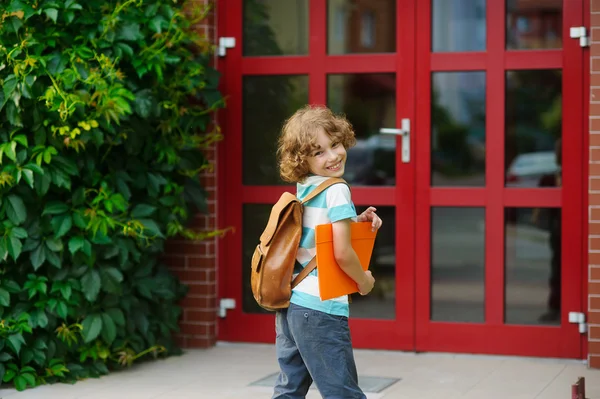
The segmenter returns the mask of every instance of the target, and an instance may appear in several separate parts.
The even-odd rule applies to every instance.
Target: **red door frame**
[[[397,121],[406,118],[414,119],[414,63],[414,18],[403,24],[398,24],[397,43],[407,56],[403,58],[390,54],[339,56],[327,56],[327,5],[325,0],[310,0],[310,39],[308,56],[242,58],[242,0],[220,0],[218,4],[221,10],[230,10],[220,13],[219,28],[222,36],[235,37],[237,45],[218,63],[226,78],[222,88],[228,97],[227,108],[221,115],[225,139],[219,148],[219,195],[225,198],[226,210],[220,207],[220,217],[223,225],[236,226],[237,233],[230,234],[221,241],[219,249],[219,297],[234,298],[239,305],[219,323],[219,339],[232,341],[273,342],[275,337],[273,315],[242,313],[241,271],[242,247],[241,223],[242,217],[242,204],[261,203],[274,203],[283,192],[296,190],[291,186],[243,186],[241,171],[242,149],[240,145],[242,128],[242,75],[309,74],[309,103],[326,104],[326,75],[334,73],[397,73]],[[396,285],[396,320],[350,320],[355,346],[385,349],[412,350],[414,346],[414,266],[414,238],[414,218],[412,214],[396,211],[396,225],[404,227],[396,232],[396,247],[403,256],[404,268],[397,268]],[[398,209],[414,210],[414,197],[400,194],[414,191],[414,163],[404,164],[397,162],[396,173],[399,184],[395,187],[353,187],[353,200],[356,205],[394,206]],[[414,2],[406,1],[406,6],[397,6],[398,21],[401,15],[415,15]],[[237,326],[253,326],[241,329]]]
[[[563,189],[504,189],[504,75],[506,69],[534,69],[563,68],[563,126],[582,132],[583,89],[581,80],[583,58],[578,42],[569,38],[569,26],[582,25],[583,3],[564,0],[563,17],[563,50],[531,51],[504,51],[505,26],[504,19],[505,1],[487,1],[487,53],[430,53],[430,1],[397,1],[397,54],[334,56],[326,55],[326,0],[310,0],[310,47],[308,56],[290,57],[242,57],[242,0],[219,0],[219,36],[235,37],[237,44],[218,64],[225,77],[222,88],[228,99],[228,108],[218,116],[226,136],[219,148],[218,173],[221,225],[236,227],[236,232],[227,236],[219,243],[219,297],[234,298],[239,305],[219,322],[219,339],[229,341],[274,342],[273,315],[246,314],[241,310],[242,292],[242,203],[274,203],[281,193],[294,187],[266,186],[243,186],[242,181],[242,103],[242,75],[309,74],[309,102],[319,104],[326,104],[326,75],[330,73],[392,72],[397,74],[397,121],[409,117],[413,123],[411,142],[412,162],[404,165],[398,158],[396,169],[398,185],[394,187],[353,187],[353,200],[357,205],[396,206],[396,240],[397,256],[396,287],[396,321],[352,319],[351,324],[354,346],[381,349],[490,353],[556,357],[581,357],[581,340],[576,325],[567,324],[567,311],[580,311],[582,306],[577,290],[582,286],[582,211],[583,174],[578,160],[583,154],[583,134],[575,134],[563,143],[564,185]],[[563,229],[570,233],[563,238],[563,296],[562,327],[511,326],[503,324],[504,282],[504,211],[505,207],[563,207]],[[464,71],[485,69],[487,78],[486,188],[430,188],[430,75],[432,71]],[[486,323],[480,324],[430,322],[429,318],[430,300],[430,230],[430,206],[469,206],[486,207]]]
[[[417,37],[417,81],[419,94],[416,125],[422,142],[418,144],[417,163],[417,266],[416,290],[417,294],[416,347],[424,351],[455,351],[553,357],[581,357],[581,338],[576,325],[568,323],[568,311],[582,311],[579,293],[582,275],[582,225],[581,210],[583,193],[581,160],[583,148],[582,104],[583,96],[582,67],[583,57],[579,42],[569,38],[569,27],[582,25],[583,2],[564,0],[563,5],[563,50],[505,51],[505,18],[505,0],[487,1],[487,52],[475,53],[431,53],[429,49],[431,5],[430,1],[419,2],[418,26],[424,27]],[[552,189],[508,189],[504,187],[505,71],[519,69],[546,69],[563,68],[563,136],[569,140],[563,140],[563,187]],[[504,207],[562,207],[563,236],[562,267],[562,302],[561,327],[504,325]],[[430,72],[435,71],[486,70],[486,188],[430,188]],[[480,324],[431,322],[429,318],[430,300],[430,238],[430,206],[470,206],[486,208],[485,303],[486,323]]]

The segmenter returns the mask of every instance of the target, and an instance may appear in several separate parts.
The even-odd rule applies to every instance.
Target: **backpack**
[[[316,188],[302,201],[289,192],[285,192],[272,208],[267,225],[260,237],[260,241],[253,254],[251,264],[251,287],[254,298],[261,307],[267,310],[277,310],[289,307],[292,289],[302,281],[317,266],[315,256],[292,281],[293,273],[296,261],[296,257],[302,235],[303,205],[332,185],[340,183],[348,184],[342,178],[329,178]]]

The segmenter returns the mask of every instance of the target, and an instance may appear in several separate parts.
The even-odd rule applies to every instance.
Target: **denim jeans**
[[[274,389],[273,399],[304,399],[313,380],[324,399],[367,399],[358,385],[358,378],[353,353],[347,317],[331,315],[326,313],[302,307],[291,303],[289,308],[277,312],[276,319],[276,351],[280,369],[280,373]]]

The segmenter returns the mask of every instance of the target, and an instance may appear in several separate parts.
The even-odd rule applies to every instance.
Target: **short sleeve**
[[[332,223],[349,218],[356,218],[357,216],[355,208],[351,200],[351,195],[349,187],[344,184],[335,184],[327,189],[326,193],[327,209],[327,213],[328,217]]]

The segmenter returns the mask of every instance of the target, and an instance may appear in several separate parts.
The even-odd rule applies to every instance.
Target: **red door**
[[[568,323],[568,313],[582,311],[582,163],[583,127],[582,50],[577,40],[569,38],[569,27],[582,25],[582,1],[540,1],[430,0],[220,0],[219,5],[219,36],[235,38],[236,44],[219,61],[229,105],[220,118],[225,136],[219,155],[220,225],[236,227],[219,245],[219,297],[236,299],[236,305],[219,324],[219,340],[274,343],[274,316],[256,306],[249,289],[249,260],[273,204],[283,191],[295,189],[279,181],[275,160],[276,139],[283,120],[306,103],[324,104],[347,115],[357,133],[358,145],[349,151],[346,179],[353,184],[353,199],[358,209],[374,204],[385,223],[377,238],[371,266],[377,281],[375,290],[367,297],[355,297],[351,309],[351,326],[355,347],[406,350],[471,352],[564,357],[581,357],[581,340],[577,325]]]

